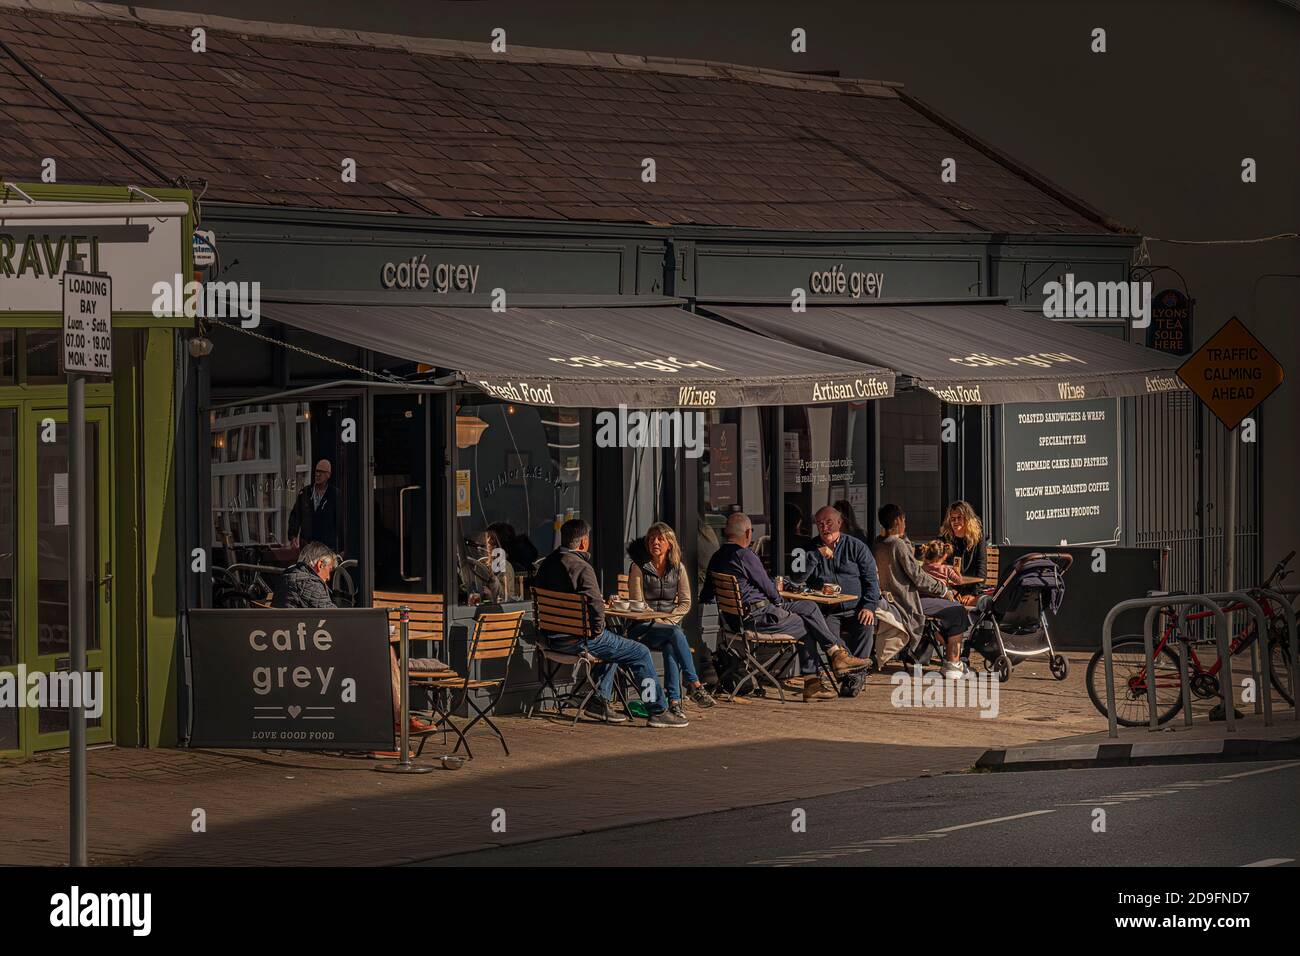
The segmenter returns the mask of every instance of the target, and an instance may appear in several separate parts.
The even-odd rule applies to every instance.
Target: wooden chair
[[[623,573],[617,576],[617,596],[619,599],[626,600],[630,599],[630,595],[629,574]]]
[[[432,689],[435,725],[442,729],[445,742],[448,729],[457,735],[458,741],[453,754],[463,745],[472,760],[473,755],[467,740],[468,732],[479,722],[483,720],[499,739],[507,756],[509,751],[504,734],[489,716],[505,692],[510,664],[518,644],[524,611],[497,613],[482,613],[476,618],[469,649],[465,674],[415,671],[410,674],[412,683]],[[474,663],[504,658],[502,676],[498,678],[471,677]],[[467,704],[475,713],[463,728],[457,725],[454,714]],[[481,709],[469,691],[494,690],[486,707]],[[429,735],[425,733],[415,756],[420,756]],[[446,706],[442,704],[441,691],[447,691]]]
[[[427,641],[437,644],[440,651],[445,641],[445,604],[443,595],[396,592],[374,591],[372,606],[387,608],[390,625],[398,625],[400,616],[397,610],[404,605],[410,608],[408,630],[410,641]],[[390,643],[400,643],[400,632],[395,628],[390,635]]]
[[[733,701],[744,685],[750,683],[757,689],[763,679],[776,689],[781,703],[785,702],[784,690],[781,683],[759,659],[757,653],[760,648],[776,648],[776,654],[771,662],[773,670],[780,674],[798,655],[800,639],[784,633],[759,633],[751,627],[751,617],[744,608],[737,580],[734,575],[721,572],[712,572],[711,577],[720,613],[719,617],[721,638],[729,645],[738,645],[745,670],[743,676],[727,697]]]
[[[533,591],[535,628],[537,632],[536,645],[542,656],[541,667],[542,685],[527,708],[527,717],[544,706],[548,698],[554,702],[557,714],[562,715],[567,706],[576,706],[573,722],[575,726],[597,690],[593,671],[594,665],[603,662],[585,650],[574,653],[553,648],[550,639],[552,635],[569,635],[582,640],[591,636],[592,626],[589,610],[582,595],[534,587]],[[573,666],[573,688],[566,694],[560,694],[554,683],[555,675],[565,666]],[[615,685],[625,711],[631,717],[622,679],[616,678]]]
[[[999,586],[999,569],[1000,565],[999,550],[997,546],[990,544],[986,546],[986,571],[984,583],[984,587],[995,589]]]

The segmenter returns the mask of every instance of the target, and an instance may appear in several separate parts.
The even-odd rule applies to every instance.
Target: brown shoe
[[[840,648],[831,653],[831,664],[834,671],[837,676],[868,669],[871,664],[870,660],[854,657],[846,649]]]
[[[826,700],[835,699],[839,696],[834,690],[824,685],[818,676],[810,676],[805,680],[802,693],[805,702],[812,700]]]

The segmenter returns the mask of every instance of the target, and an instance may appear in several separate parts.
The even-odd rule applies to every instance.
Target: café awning
[[[1002,304],[985,302],[966,304],[917,304],[870,306],[813,306],[795,318],[787,306],[706,305],[701,307],[733,324],[808,349],[888,368],[951,404],[985,405],[1020,402],[1046,402],[1149,394],[1186,388],[1175,373],[1180,358]]]
[[[886,369],[833,354],[817,354],[791,344],[689,313],[676,305],[639,306],[510,308],[500,313],[486,307],[395,306],[263,302],[263,317],[389,356],[422,363],[447,372],[497,398],[525,404],[604,408],[623,404],[634,408],[724,407],[864,401],[893,395],[894,374]]]

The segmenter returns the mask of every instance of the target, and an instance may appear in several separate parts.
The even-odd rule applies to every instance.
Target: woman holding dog
[[[691,648],[680,624],[692,606],[689,576],[682,563],[681,550],[673,529],[664,522],[656,522],[649,527],[644,537],[632,542],[627,549],[632,562],[629,574],[629,595],[633,602],[643,601],[651,611],[662,612],[655,620],[636,622],[629,628],[628,635],[652,649],[661,651],[664,658],[664,684],[671,712],[681,717],[683,682],[692,701],[701,708],[713,707],[714,699],[704,688],[695,669]]]

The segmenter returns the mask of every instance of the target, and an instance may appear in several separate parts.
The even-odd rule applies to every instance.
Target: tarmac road
[[[694,865],[815,866],[1196,866],[1297,866],[1300,859],[1300,761],[1262,763],[1224,763],[1004,773],[950,774],[861,789],[802,801],[695,816],[440,858],[426,865],[485,866],[669,866]],[[800,810],[805,827],[796,833]]]

